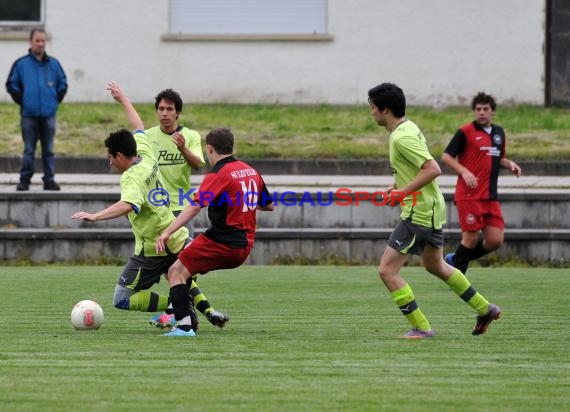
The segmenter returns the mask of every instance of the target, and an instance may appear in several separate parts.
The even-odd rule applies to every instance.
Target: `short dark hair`
[[[386,82],[373,88],[368,91],[368,100],[376,106],[379,110],[390,109],[395,117],[404,117],[406,109],[406,100],[403,92],[401,88],[395,84]]]
[[[120,152],[125,156],[129,158],[136,156],[137,152],[137,147],[136,142],[131,132],[125,129],[121,129],[116,132],[112,133],[106,138],[104,143],[108,150],[108,153],[115,157]]]
[[[495,100],[493,96],[485,93],[486,92],[479,92],[478,94],[473,97],[471,105],[473,111],[474,110],[475,110],[476,105],[479,104],[488,104],[490,105],[492,110],[495,111],[496,109],[496,104]]]
[[[221,155],[233,154],[234,140],[234,136],[230,129],[226,128],[217,128],[212,130],[207,134],[206,139],[206,144],[212,146],[217,153]]]
[[[172,89],[165,89],[160,92],[155,98],[155,109],[158,109],[159,104],[162,99],[170,101],[174,103],[176,112],[179,113],[182,111],[183,103],[179,93],[178,93]]]
[[[45,29],[41,28],[32,28],[29,35],[29,40],[31,41],[36,33],[46,33]]]

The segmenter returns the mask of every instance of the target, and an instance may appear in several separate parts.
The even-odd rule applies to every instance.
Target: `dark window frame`
[[[44,27],[45,21],[45,16],[46,0],[32,0],[33,3],[37,2],[39,4],[30,4],[30,7],[40,7],[37,11],[39,15],[39,20],[4,20],[5,15],[0,14],[0,29],[7,29],[15,31],[20,30],[24,31],[28,31],[32,28],[39,27]],[[18,5],[26,1],[24,0],[19,0],[16,2],[13,0],[0,0],[3,6],[9,7],[14,5]]]

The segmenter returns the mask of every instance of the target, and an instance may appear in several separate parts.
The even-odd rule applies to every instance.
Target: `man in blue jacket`
[[[6,90],[20,107],[22,136],[24,143],[24,149],[19,183],[16,187],[18,191],[29,190],[30,182],[35,170],[35,152],[38,140],[41,142],[42,150],[43,178],[44,190],[60,190],[60,186],[55,181],[55,162],[53,150],[53,146],[56,127],[56,114],[59,104],[65,96],[68,87],[64,71],[58,60],[46,54],[45,50],[46,42],[46,31],[37,27],[30,32],[30,47],[28,55],[19,58],[13,64],[6,83]]]

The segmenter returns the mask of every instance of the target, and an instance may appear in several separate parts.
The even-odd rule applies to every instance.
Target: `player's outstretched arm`
[[[96,222],[96,221],[113,219],[118,217],[126,215],[132,210],[132,206],[128,203],[123,201],[119,201],[105,209],[95,213],[90,213],[82,211],[74,213],[70,219],[83,220],[90,222]]]
[[[144,125],[138,113],[132,104],[130,100],[125,94],[117,82],[109,82],[107,88],[111,93],[111,95],[115,100],[123,105],[129,121],[134,130],[144,130]]]

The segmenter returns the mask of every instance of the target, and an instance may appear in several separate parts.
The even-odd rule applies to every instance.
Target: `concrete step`
[[[300,227],[340,227],[344,228],[389,227],[395,226],[399,219],[399,208],[380,206],[369,199],[360,200],[355,193],[351,194],[350,206],[341,206],[347,202],[334,194],[334,188],[303,187],[277,190],[271,195],[276,198],[276,210],[271,213],[258,213],[258,222],[260,227],[277,228]],[[120,197],[116,187],[111,190],[95,190],[90,186],[86,186],[81,190],[55,192],[42,190],[21,192],[12,191],[0,191],[0,227],[61,228],[127,228],[131,226],[126,218],[98,222],[94,224],[70,219],[71,215],[79,210],[98,211],[117,201]],[[500,190],[503,211],[507,228],[570,228],[570,189],[536,188],[512,188]],[[454,228],[458,227],[457,215],[453,201],[453,189],[444,189],[444,196],[447,202],[447,227]],[[208,227],[207,212],[197,215],[194,225],[200,227]],[[370,193],[373,189],[367,188],[359,188]],[[329,192],[333,194],[329,201]]]
[[[361,188],[372,188],[377,191],[393,183],[393,177],[389,175],[302,175],[264,175],[265,182],[271,190],[281,190],[289,188],[313,189],[318,188],[350,188],[354,190]],[[62,187],[62,192],[84,191],[86,187],[90,187],[89,191],[118,191],[120,175],[108,173],[110,174],[58,174],[55,179]],[[519,178],[506,174],[499,176],[499,189],[537,188],[570,189],[570,176],[523,176]],[[19,179],[19,175],[14,173],[0,173],[0,191],[14,191]],[[442,189],[454,188],[457,178],[453,175],[443,175],[438,178],[438,183]],[[30,192],[43,192],[41,176],[35,175],[33,177]],[[192,179],[193,185],[198,186],[202,181],[205,175],[194,175]]]
[[[390,176],[267,175],[265,179],[271,191],[277,193],[279,206],[274,213],[258,213],[258,243],[249,260],[250,264],[264,264],[294,260],[302,256],[311,261],[333,257],[355,262],[376,264],[392,230],[399,220],[399,208],[379,207],[369,200],[361,201],[356,205],[356,190],[372,193],[389,185],[394,179]],[[9,261],[29,259],[34,262],[74,261],[96,260],[104,256],[125,259],[132,254],[134,244],[128,220],[124,218],[94,223],[70,220],[70,215],[79,210],[98,211],[119,199],[119,175],[110,174],[102,175],[59,174],[57,178],[63,189],[59,192],[43,191],[40,177],[34,177],[30,192],[15,192],[18,174],[0,174],[0,229],[0,260]],[[523,260],[543,262],[561,262],[570,258],[570,177],[558,176],[526,176],[519,179],[506,175],[500,177],[499,190],[507,227],[505,244],[499,251],[500,257],[516,256]],[[446,250],[454,249],[460,237],[455,207],[452,200],[456,177],[447,175],[438,179],[447,202]],[[351,205],[347,207],[321,207],[311,205],[304,196],[306,191],[313,200],[323,191],[326,197],[340,188],[352,190]],[[198,234],[208,226],[207,214],[202,212],[193,224]],[[296,198],[294,206],[286,207],[281,200]],[[196,186],[202,182],[203,174],[192,177]],[[282,198],[286,191],[294,192]]]
[[[127,228],[131,226],[126,218],[90,223],[70,219],[71,215],[79,210],[98,211],[119,200],[119,192],[41,192],[36,193],[28,192],[0,192],[0,227],[61,228]],[[318,206],[319,196],[316,189],[308,192],[312,200],[308,201],[297,192],[297,197],[283,196],[284,192],[277,194],[276,210],[271,213],[258,212],[258,223],[260,227],[280,228],[295,227],[393,227],[399,221],[399,208],[376,205],[370,200],[356,202],[353,194],[350,206],[340,206],[333,203],[329,206]],[[570,193],[563,193],[558,190],[537,189],[502,193],[502,206],[507,228],[570,228]],[[458,227],[457,215],[451,193],[446,193],[447,207],[447,226],[451,228]],[[207,213],[203,212],[196,217],[194,225],[200,227],[208,227]],[[323,205],[328,203],[326,196],[320,200]],[[339,199],[333,195],[333,202]]]
[[[384,158],[376,159],[291,159],[266,158],[262,159],[242,159],[266,175],[381,175],[387,173],[391,170],[389,160]],[[88,157],[67,157],[58,155],[56,159],[56,169],[58,173],[89,173],[106,174],[110,168],[106,156]],[[526,175],[566,176],[570,165],[570,161],[553,159],[541,160],[529,160],[515,159]],[[0,173],[17,173],[21,166],[21,156],[0,156]],[[37,152],[35,172],[40,173],[42,169],[41,160]],[[446,166],[436,158],[442,170],[447,171]],[[203,169],[196,174],[202,174],[207,171]]]
[[[256,244],[247,263],[254,264],[268,264],[291,261],[300,257],[318,261],[334,258],[352,262],[377,264],[382,250],[386,247],[392,228],[304,228],[259,228],[256,237]],[[46,262],[94,261],[104,257],[109,260],[126,259],[133,253],[134,241],[131,229],[26,229],[0,229],[0,261],[20,261],[25,260],[37,263]],[[500,258],[511,258],[516,255],[520,260],[532,262],[565,263],[570,259],[570,229],[506,229],[505,234],[505,243],[498,253]],[[446,251],[455,249],[461,237],[459,229],[445,229]],[[198,229],[196,235],[203,231]]]

